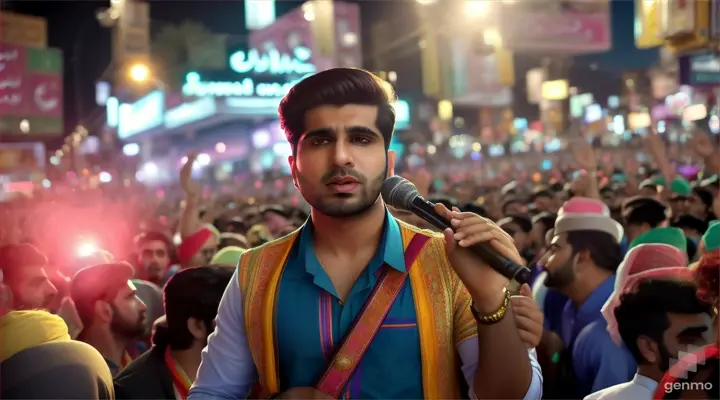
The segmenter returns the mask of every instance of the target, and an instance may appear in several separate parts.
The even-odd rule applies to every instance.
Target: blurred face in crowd
[[[551,212],[553,213],[557,211],[556,205],[557,203],[554,198],[546,196],[539,196],[533,200],[534,205],[537,210],[543,212]]]
[[[140,263],[145,273],[145,279],[158,282],[162,280],[167,269],[170,263],[170,257],[169,252],[164,242],[159,240],[150,240],[142,243],[139,248]]]
[[[201,249],[195,253],[189,265],[185,267],[197,267],[210,264],[213,257],[216,253],[218,248],[218,239],[213,234],[205,243]]]
[[[265,212],[263,215],[264,223],[268,228],[274,237],[280,237],[283,232],[287,227],[290,223],[287,218],[275,212]]]
[[[546,246],[545,234],[547,233],[546,228],[542,222],[537,222],[532,226],[532,230],[530,234],[530,241],[534,244],[536,248],[541,249],[545,248]]]
[[[511,215],[526,214],[528,210],[526,206],[520,202],[518,201],[513,201],[508,203],[507,203],[504,208],[504,214],[507,215]]]
[[[24,266],[15,272],[12,280],[6,282],[12,290],[14,309],[45,309],[52,303],[53,299],[58,293],[56,288],[49,279],[43,266]]]
[[[502,229],[512,237],[515,242],[515,245],[521,252],[531,246],[532,242],[529,235],[523,231],[516,223],[510,222],[501,226]]]
[[[547,287],[561,289],[566,287],[573,283],[576,277],[575,272],[575,267],[579,260],[579,255],[574,252],[571,245],[567,241],[567,233],[553,236],[549,246],[547,261],[544,266],[548,274],[545,284]]]
[[[128,281],[128,284],[122,287],[111,302],[110,325],[112,332],[129,339],[140,337],[145,333],[145,315],[148,307],[142,302],[136,294],[136,290],[132,282]]]
[[[639,196],[650,197],[656,197],[658,193],[657,194],[657,189],[651,186],[644,186],[646,187],[642,187],[639,191]]]
[[[372,207],[378,200],[382,183],[393,166],[393,160],[386,151],[383,136],[376,126],[378,108],[374,106],[358,105],[332,106],[328,105],[314,108],[305,114],[305,130],[298,143],[295,157],[290,155],[289,160],[294,180],[303,197],[316,211],[331,217],[350,217],[361,214]]]
[[[693,193],[689,198],[687,204],[687,213],[692,216],[696,217],[700,219],[704,219],[707,218],[708,208],[702,200],[697,194]]]
[[[674,198],[670,201],[670,205],[672,212],[672,217],[675,218],[680,216],[684,214],[688,211],[688,198],[680,196]]]

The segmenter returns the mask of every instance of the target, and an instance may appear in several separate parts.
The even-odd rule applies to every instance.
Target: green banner
[[[61,136],[64,130],[62,117],[26,117],[4,116],[0,118],[0,139],[3,134],[20,136],[25,134],[29,137],[48,136]],[[28,120],[27,126],[29,129],[26,133],[20,128],[22,120]]]
[[[27,48],[27,63],[26,68],[28,72],[39,73],[44,73],[61,75],[63,72],[63,58],[61,49],[51,48]]]

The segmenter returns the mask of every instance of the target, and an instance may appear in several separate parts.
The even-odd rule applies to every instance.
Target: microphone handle
[[[483,243],[474,245],[468,248],[489,265],[493,269],[510,280],[514,280],[521,284],[528,283],[531,272],[528,268],[511,260],[505,258],[501,256],[487,244]],[[437,228],[443,231],[448,228],[453,229],[449,221],[434,211],[434,204],[426,200],[418,195],[412,202],[410,211],[422,218]]]

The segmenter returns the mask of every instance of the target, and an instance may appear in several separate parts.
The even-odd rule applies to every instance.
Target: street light
[[[130,78],[134,81],[139,83],[143,83],[147,81],[150,77],[150,71],[147,65],[140,63],[131,66],[129,73]]]

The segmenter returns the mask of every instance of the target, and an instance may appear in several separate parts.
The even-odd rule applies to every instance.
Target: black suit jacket
[[[114,379],[115,395],[117,399],[157,400],[161,399],[176,400],[175,393],[171,374],[166,365],[164,359],[164,347],[153,346],[153,347],[125,367]]]

